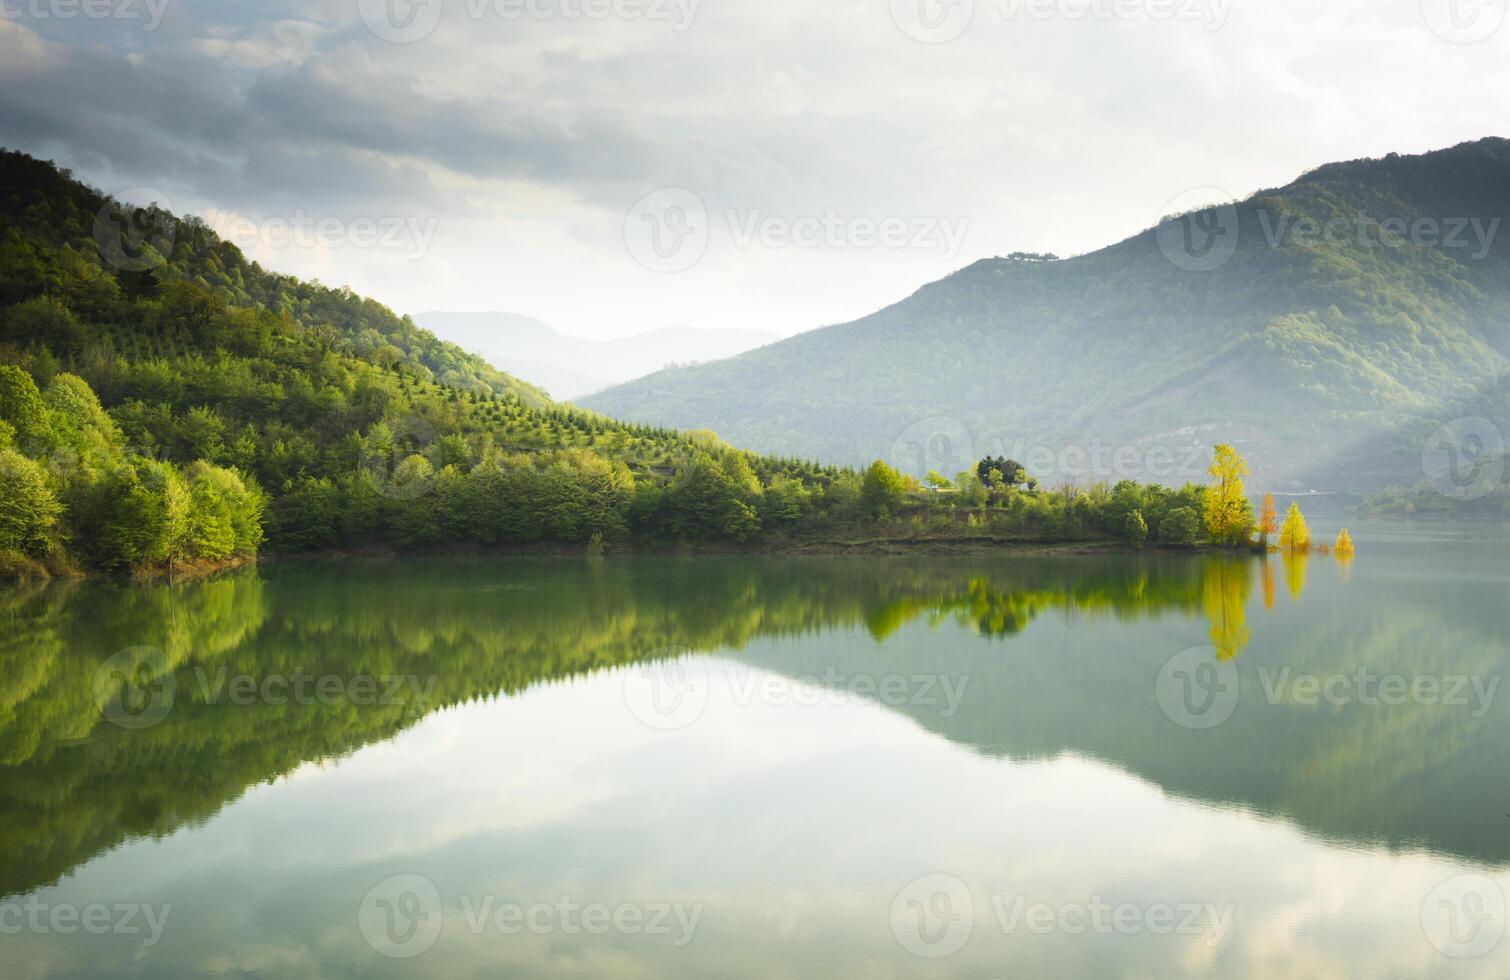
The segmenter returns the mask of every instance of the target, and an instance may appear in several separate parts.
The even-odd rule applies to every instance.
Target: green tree
[[[882,460],[876,460],[866,470],[862,479],[860,504],[865,516],[873,520],[883,520],[893,515],[905,498],[905,489],[901,474]]]
[[[1194,546],[1200,542],[1202,534],[1201,519],[1192,507],[1180,507],[1171,510],[1164,518],[1159,527],[1160,539],[1165,543],[1184,546]]]
[[[988,498],[988,492],[986,486],[975,471],[963,471],[956,476],[955,485],[960,491],[966,505],[977,508],[984,505]]]
[[[61,506],[49,487],[46,475],[39,465],[11,449],[2,449],[0,453],[0,551],[15,551],[34,556],[45,555],[51,548],[53,530],[62,511]]]
[[[49,450],[52,446],[54,436],[48,412],[34,381],[26,371],[14,365],[0,364],[0,419],[9,423],[14,429],[14,441],[24,451],[33,456]]]

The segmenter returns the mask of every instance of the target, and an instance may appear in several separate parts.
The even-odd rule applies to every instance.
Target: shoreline
[[[1153,544],[1138,546],[1114,539],[1063,541],[1005,538],[938,540],[903,538],[875,538],[850,541],[822,540],[769,542],[757,544],[717,543],[651,545],[627,542],[608,546],[602,555],[589,555],[585,545],[540,544],[405,551],[383,546],[266,553],[210,562],[197,561],[119,571],[85,571],[70,567],[65,575],[35,564],[40,574],[0,578],[0,588],[44,585],[56,581],[108,580],[150,583],[196,580],[247,567],[284,562],[394,562],[456,559],[471,560],[498,558],[601,559],[649,557],[696,559],[710,557],[977,557],[993,555],[1034,558],[1106,556],[1262,556],[1265,552],[1257,546],[1234,548]]]
[[[877,538],[852,541],[819,540],[771,542],[759,544],[717,543],[651,545],[628,542],[609,546],[601,556],[588,556],[585,545],[544,544],[457,548],[429,551],[404,551],[383,547],[320,550],[305,552],[274,552],[259,557],[258,562],[354,560],[395,561],[446,558],[542,557],[563,558],[649,556],[683,558],[743,556],[780,557],[866,555],[879,557],[921,555],[983,555],[997,553],[1034,557],[1073,555],[1149,555],[1262,554],[1258,548],[1219,548],[1208,545],[1192,547],[1161,545],[1135,546],[1112,538],[1071,541],[1020,539],[923,540],[903,538]]]

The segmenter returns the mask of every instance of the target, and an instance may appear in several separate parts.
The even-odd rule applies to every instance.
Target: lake
[[[1502,977],[1510,973],[1505,907],[1510,880],[1510,695],[1500,685],[1510,656],[1510,539],[1503,528],[1355,525],[1355,560],[1170,556],[513,559],[406,562],[277,562],[199,582],[145,585],[95,580],[0,595],[0,976],[11,977],[1058,977]]]

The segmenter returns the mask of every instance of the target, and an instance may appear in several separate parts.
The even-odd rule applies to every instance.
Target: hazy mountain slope
[[[469,351],[475,352],[495,366],[542,387],[557,399],[572,399],[673,365],[726,358],[779,339],[774,333],[748,330],[707,330],[688,327],[665,328],[622,338],[598,340],[561,334],[538,319],[506,312],[451,313],[434,311],[415,315],[416,323]]]
[[[1041,474],[1148,475],[1175,482],[1200,473],[1184,449],[1222,439],[1240,445],[1264,483],[1357,488],[1411,482],[1408,436],[1450,406],[1461,406],[1510,367],[1510,247],[1502,223],[1510,211],[1510,141],[1493,139],[1422,156],[1330,165],[1236,206],[1176,219],[1099,252],[1059,262],[983,260],[868,318],[807,333],[724,362],[665,371],[584,400],[587,405],[618,417],[712,429],[742,447],[852,462],[885,455],[911,467],[957,465],[988,451],[1009,453]],[[1181,244],[1187,223],[1234,227],[1231,259],[1201,272]],[[1457,238],[1424,233],[1423,220],[1478,219]],[[1379,245],[1379,222],[1401,220],[1407,234]],[[1342,218],[1328,237],[1321,225]]]

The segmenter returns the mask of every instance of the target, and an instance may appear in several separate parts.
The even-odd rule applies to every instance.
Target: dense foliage
[[[65,545],[88,564],[112,568],[221,554],[224,520],[204,518],[194,509],[224,498],[242,501],[232,553],[255,547],[251,515],[267,497],[263,529],[276,549],[611,540],[635,531],[690,540],[745,540],[760,531],[856,513],[859,474],[741,453],[711,437],[616,423],[591,413],[554,406],[545,395],[360,296],[266,272],[196,221],[153,209],[124,209],[45,163],[10,152],[0,155],[0,363],[9,364],[0,417],[10,422],[18,458],[4,457],[3,479],[17,486],[16,507],[29,500],[24,532],[2,531],[17,549],[39,558]],[[34,500],[39,468],[50,495]]]
[[[934,473],[933,493],[883,461],[860,472],[737,451],[706,429],[683,432],[622,423],[562,405],[360,296],[266,272],[197,222],[153,209],[123,209],[49,166],[20,154],[0,154],[0,485],[0,550],[16,561],[110,569],[222,563],[253,554],[262,542],[284,553],[380,546],[408,550],[549,543],[601,549],[615,541],[852,543],[873,540],[1118,540],[1194,545],[1206,537],[1170,512],[1201,511],[1200,487],[1172,490],[1129,482],[1045,491],[1015,460],[989,459],[952,479]]]
[[[1107,249],[1062,261],[982,260],[880,312],[848,324],[815,330],[725,361],[667,370],[583,400],[588,406],[623,418],[660,424],[711,426],[741,446],[857,465],[888,453],[931,422],[956,452],[967,434],[971,460],[987,453],[1017,459],[1040,478],[1199,478],[1193,467],[1171,473],[1150,450],[1185,459],[1189,448],[1231,442],[1251,461],[1254,476],[1268,486],[1370,490],[1420,479],[1420,446],[1439,424],[1462,414],[1481,415],[1510,433],[1510,401],[1504,395],[1510,370],[1510,140],[1492,139],[1430,154],[1332,165],[1199,220],[1235,229],[1235,253],[1215,268],[1194,271],[1178,264],[1180,225],[1170,221]],[[1131,466],[1099,465],[1061,452],[1068,447],[1132,450]],[[921,477],[939,462],[897,458]]]

